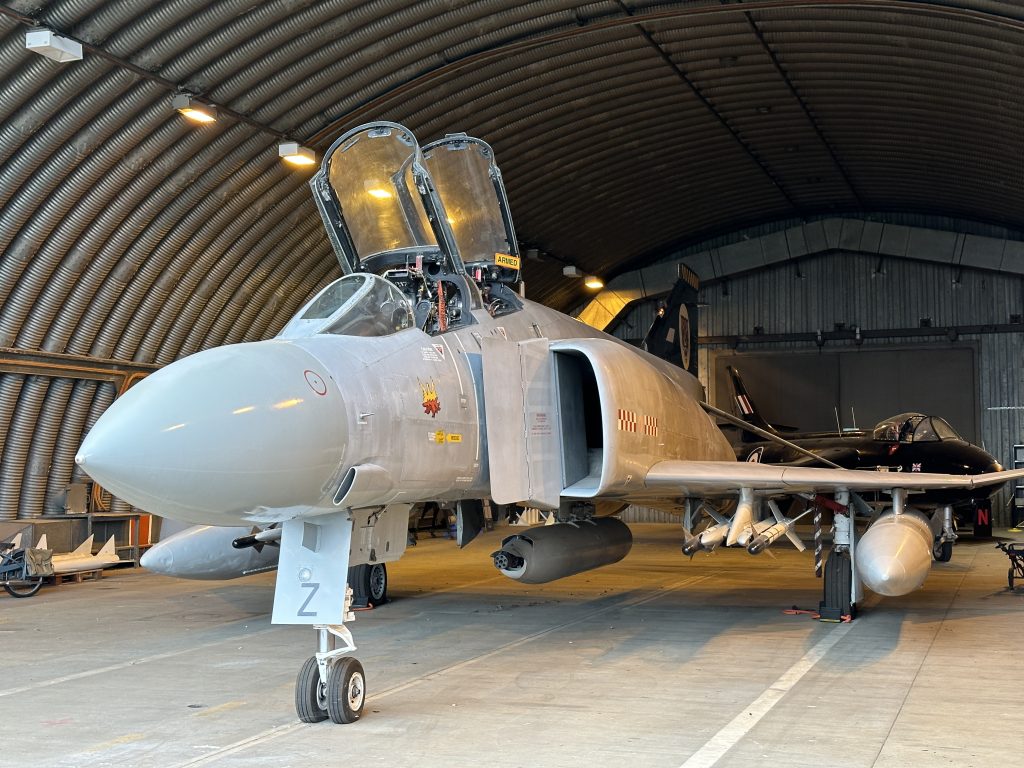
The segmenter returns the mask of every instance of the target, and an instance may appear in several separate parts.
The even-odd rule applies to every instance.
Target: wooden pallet
[[[87,577],[93,580],[98,580],[102,578],[103,573],[103,569],[96,569],[94,570],[79,571],[70,573],[59,573],[47,578],[47,583],[56,586],[69,583],[82,583]]]

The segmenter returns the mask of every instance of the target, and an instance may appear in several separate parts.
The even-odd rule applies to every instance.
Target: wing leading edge
[[[739,488],[747,488],[765,494],[777,494],[805,492],[866,491],[888,491],[902,488],[911,494],[933,489],[954,488],[970,489],[985,487],[1024,477],[1024,469],[971,475],[959,475],[928,473],[911,473],[769,465],[750,462],[691,461],[662,461],[651,467],[644,481],[647,490],[705,497],[735,494]]]

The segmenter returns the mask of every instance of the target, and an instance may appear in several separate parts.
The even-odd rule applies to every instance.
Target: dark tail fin
[[[699,277],[685,265],[679,264],[679,277],[667,299],[665,305],[661,307],[642,344],[643,349],[658,357],[685,369],[696,377],[698,368],[697,347]]]
[[[741,418],[748,423],[759,428],[773,433],[777,433],[776,427],[766,421],[760,414],[746,390],[738,370],[731,366],[726,366],[732,382],[736,407]],[[744,442],[757,441],[764,439],[752,433],[744,430],[743,437]]]

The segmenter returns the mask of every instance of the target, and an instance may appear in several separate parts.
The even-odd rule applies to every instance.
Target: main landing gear
[[[935,538],[933,546],[933,559],[938,562],[947,562],[951,560],[954,542],[957,538],[954,515],[952,506],[947,505],[937,510],[933,519],[933,527],[937,522],[941,526],[940,532]]]
[[[853,519],[854,513],[853,509],[836,511],[833,532],[833,545],[824,564],[823,573],[823,599],[819,604],[819,615],[823,621],[843,621],[847,616],[851,619],[856,617],[859,586],[854,566],[856,532]],[[850,504],[852,500],[847,492],[836,493],[836,501],[844,507]]]
[[[364,670],[358,659],[345,655],[356,649],[350,631],[342,625],[315,625],[318,635],[318,652],[306,660],[299,672],[295,689],[295,703],[297,715],[302,722],[310,723],[321,722],[329,717],[334,723],[343,724],[352,723],[360,718],[365,703],[366,687]],[[339,647],[339,638],[343,644]]]

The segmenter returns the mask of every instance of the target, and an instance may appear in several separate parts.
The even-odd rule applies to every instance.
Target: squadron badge
[[[434,382],[432,380],[427,382],[420,382],[420,386],[423,398],[422,405],[424,409],[424,413],[430,415],[433,419],[440,412],[441,406]]]

